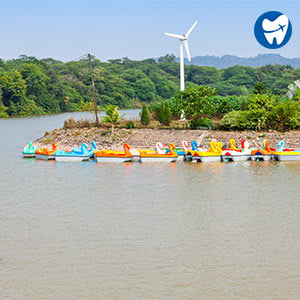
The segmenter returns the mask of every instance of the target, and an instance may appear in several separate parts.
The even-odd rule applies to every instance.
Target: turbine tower
[[[165,35],[170,36],[176,38],[180,41],[180,91],[183,91],[185,87],[184,86],[184,59],[183,48],[184,46],[187,55],[188,61],[191,61],[190,53],[188,44],[188,40],[189,36],[197,24],[198,22],[197,20],[186,33],[181,35],[179,34],[167,33],[166,31]]]

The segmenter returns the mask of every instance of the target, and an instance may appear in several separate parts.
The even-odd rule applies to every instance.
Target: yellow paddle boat
[[[210,142],[210,148],[206,151],[195,151],[192,156],[192,159],[197,162],[220,162],[222,159],[222,144],[221,142],[217,142],[213,140],[213,141]]]

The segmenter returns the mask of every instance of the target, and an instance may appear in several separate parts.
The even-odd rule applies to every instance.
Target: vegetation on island
[[[252,129],[261,130],[270,128],[281,130],[300,128],[300,110],[299,106],[300,90],[297,90],[293,99],[288,99],[286,95],[289,84],[300,78],[300,68],[296,69],[286,65],[269,65],[257,68],[237,66],[221,69],[191,65],[185,67],[186,85],[186,90],[179,93],[179,65],[173,55],[167,55],[158,59],[147,59],[140,61],[135,61],[127,58],[115,59],[104,62],[92,57],[97,104],[108,113],[105,121],[111,123],[113,128],[121,118],[116,108],[130,108],[143,106],[142,119],[143,126],[148,126],[151,120],[157,120],[161,125],[168,126],[175,120],[179,120],[183,113],[189,128],[193,129],[202,128],[220,128],[230,130]],[[6,61],[0,59],[0,117],[32,115],[73,111],[94,110],[89,62],[87,57],[72,62],[63,62],[49,58],[40,60],[34,57],[22,55],[18,58]],[[135,124],[127,122],[127,127],[132,128]]]
[[[150,123],[150,114],[148,108],[145,103],[143,103],[141,115],[140,120],[143,125],[146,126]]]
[[[273,129],[282,131],[300,128],[300,102],[297,94],[291,99],[277,95],[273,95],[265,86],[262,82],[258,82],[252,94],[247,96],[234,96],[226,97],[218,96],[216,89],[206,86],[190,86],[184,91],[178,92],[170,99],[157,104],[153,104],[150,106],[154,112],[153,117],[163,124],[156,112],[160,106],[161,108],[164,102],[168,104],[171,109],[172,118],[178,120],[183,110],[190,129],[211,128],[229,130],[255,130],[259,131],[269,129]]]

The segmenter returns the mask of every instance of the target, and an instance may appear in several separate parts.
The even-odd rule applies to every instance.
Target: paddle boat
[[[269,161],[272,159],[274,151],[270,148],[269,141],[265,140],[263,140],[263,148],[261,149],[253,149],[251,152],[251,158],[252,160],[261,161]]]
[[[29,141],[29,145],[24,147],[22,152],[23,158],[35,158],[36,154],[35,155],[35,151],[39,148],[32,145],[32,141]]]
[[[44,148],[40,148],[35,151],[36,159],[47,160],[54,160],[55,158],[54,153],[56,152],[57,148],[57,144],[53,142],[52,145],[52,149]]]
[[[222,148],[223,152],[225,150],[234,150],[239,151],[241,150],[236,147],[236,143],[235,139],[230,139],[229,144],[229,148]]]
[[[133,157],[133,161],[139,161],[140,159],[140,153],[144,152],[156,154],[157,153],[161,154],[165,154],[167,152],[168,148],[164,148],[162,144],[159,142],[157,142],[154,150],[142,149],[130,149],[131,154],[132,152]]]
[[[185,142],[186,143],[183,147],[183,149],[185,149],[184,161],[189,161],[189,162],[193,161],[193,157],[196,152],[203,151],[203,149],[199,149],[198,146],[197,142],[196,141],[192,141],[191,144],[192,149],[190,149],[187,147],[187,143]]]
[[[192,160],[196,161],[197,162],[220,162],[222,159],[222,144],[221,142],[217,142],[214,140],[213,139],[210,143],[210,148],[206,151],[194,151],[192,155]]]
[[[176,147],[175,152],[176,152],[178,156],[178,160],[184,160],[185,154],[186,152],[183,147]],[[168,149],[167,153],[169,151]]]
[[[139,161],[142,162],[174,162],[177,160],[178,156],[178,155],[175,150],[176,148],[174,144],[169,144],[168,146],[169,152],[167,153],[162,153],[157,149],[154,154],[153,151],[149,150],[144,150],[140,151],[140,157]]]
[[[95,141],[92,141],[91,143],[91,147],[88,149],[87,150],[90,154],[90,158],[94,158],[94,152],[97,151],[96,145]],[[72,152],[74,151],[75,152],[79,152],[79,154],[82,150],[82,147],[83,143],[81,146],[73,149]]]
[[[135,149],[130,149],[130,153],[132,154],[133,158],[132,157],[132,162],[135,162],[139,161],[140,158],[140,154],[139,150]]]
[[[300,161],[300,150],[290,149],[283,148],[285,147],[285,145],[284,141],[280,141],[278,144],[278,149],[273,153],[274,157],[275,160],[282,161]]]
[[[154,151],[155,152],[160,154],[164,154],[169,150],[168,148],[164,148],[162,144],[159,142],[157,144],[156,142],[156,147]]]
[[[85,143],[84,142],[81,146],[81,147],[73,149],[71,152],[66,152],[62,150],[56,150],[54,154],[55,160],[60,162],[63,161],[88,161],[93,153],[94,155],[94,150],[90,150],[88,149],[88,145]]]
[[[182,147],[176,147],[175,152],[176,152],[178,156],[178,160],[183,160],[185,159],[185,155],[188,150],[189,150],[188,145],[189,144],[185,141],[182,141]],[[166,152],[167,154],[170,151],[167,147]]]
[[[241,141],[241,144],[242,148],[240,149],[239,150],[236,146],[235,140],[231,139],[230,142],[230,149],[222,149],[222,160],[225,161],[246,161],[250,159],[251,155],[251,151],[249,148],[249,142],[244,140]]]
[[[128,144],[124,144],[123,149],[125,150],[123,151],[118,151],[108,150],[104,149],[99,151],[99,150],[94,151],[95,157],[98,163],[99,162],[131,162],[133,159],[133,155],[130,151],[130,147]]]

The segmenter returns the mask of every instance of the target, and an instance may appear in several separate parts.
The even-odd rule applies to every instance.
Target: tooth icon
[[[262,23],[262,29],[263,27],[265,37],[269,44],[272,45],[275,39],[278,46],[282,43],[286,35],[289,24],[289,20],[287,16],[285,15],[281,15],[274,20],[275,21],[271,21],[268,19],[264,19]]]

